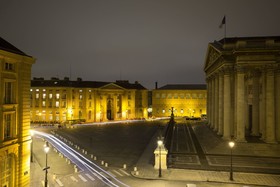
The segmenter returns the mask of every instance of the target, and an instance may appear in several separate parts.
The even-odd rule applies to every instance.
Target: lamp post
[[[48,177],[47,179],[48,169],[51,167],[48,167],[48,165],[47,160],[48,162],[47,158],[49,158],[47,156],[50,148],[48,142],[46,142],[46,144],[44,146],[44,150],[46,154],[46,165],[44,169],[42,170],[45,170],[45,187],[49,186],[48,185]]]
[[[161,147],[163,143],[163,141],[162,140],[158,140],[157,142],[159,149],[159,177],[162,177],[161,168]]]
[[[33,162],[33,139],[34,131],[32,130],[30,130],[31,140],[31,152],[30,161]]]
[[[231,142],[230,140],[229,145],[231,152],[230,165],[230,178],[229,178],[232,182],[233,180],[233,174],[232,161],[232,150],[235,144],[232,140]]]

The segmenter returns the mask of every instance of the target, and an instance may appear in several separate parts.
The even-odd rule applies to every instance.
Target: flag
[[[219,24],[219,28],[222,28],[224,24],[225,26],[226,22],[226,17],[224,16],[220,25]]]

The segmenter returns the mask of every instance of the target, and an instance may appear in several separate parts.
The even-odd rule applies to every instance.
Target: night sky
[[[48,79],[52,77],[69,77],[73,80],[80,76],[83,80],[102,81],[128,80],[131,82],[138,81],[148,89],[153,89],[157,80],[159,87],[167,84],[200,83],[205,83],[205,75],[203,70],[208,42],[224,38],[224,30],[219,28],[222,18],[226,14],[227,37],[270,36],[280,35],[280,0],[46,0],[0,0],[0,36],[24,52],[36,58],[36,63],[32,69],[32,77],[43,77]]]

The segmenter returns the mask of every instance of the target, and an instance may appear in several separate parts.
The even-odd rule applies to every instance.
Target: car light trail
[[[101,180],[101,181],[109,186],[113,186],[118,187],[119,185],[121,186],[130,187],[119,180],[110,173],[108,172],[91,161],[83,155],[75,150],[71,147],[56,137],[50,134],[42,132],[36,131],[33,133],[48,140],[49,143],[58,150],[66,157],[72,161],[72,163],[76,164],[82,171],[86,169],[91,173]],[[108,176],[103,175],[102,173],[106,174]],[[85,167],[83,169],[82,165],[83,166]],[[114,181],[116,182],[114,184],[113,180]],[[106,177],[109,176],[110,178]]]

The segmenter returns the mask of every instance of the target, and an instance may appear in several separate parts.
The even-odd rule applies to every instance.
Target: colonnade
[[[261,66],[231,65],[225,65],[214,71],[211,75],[207,75],[207,105],[208,123],[210,127],[225,139],[228,140],[232,138],[239,142],[246,142],[246,136],[260,136],[262,140],[268,143],[275,143],[280,141],[280,115],[276,115],[280,112],[280,74],[279,65],[272,64]]]

